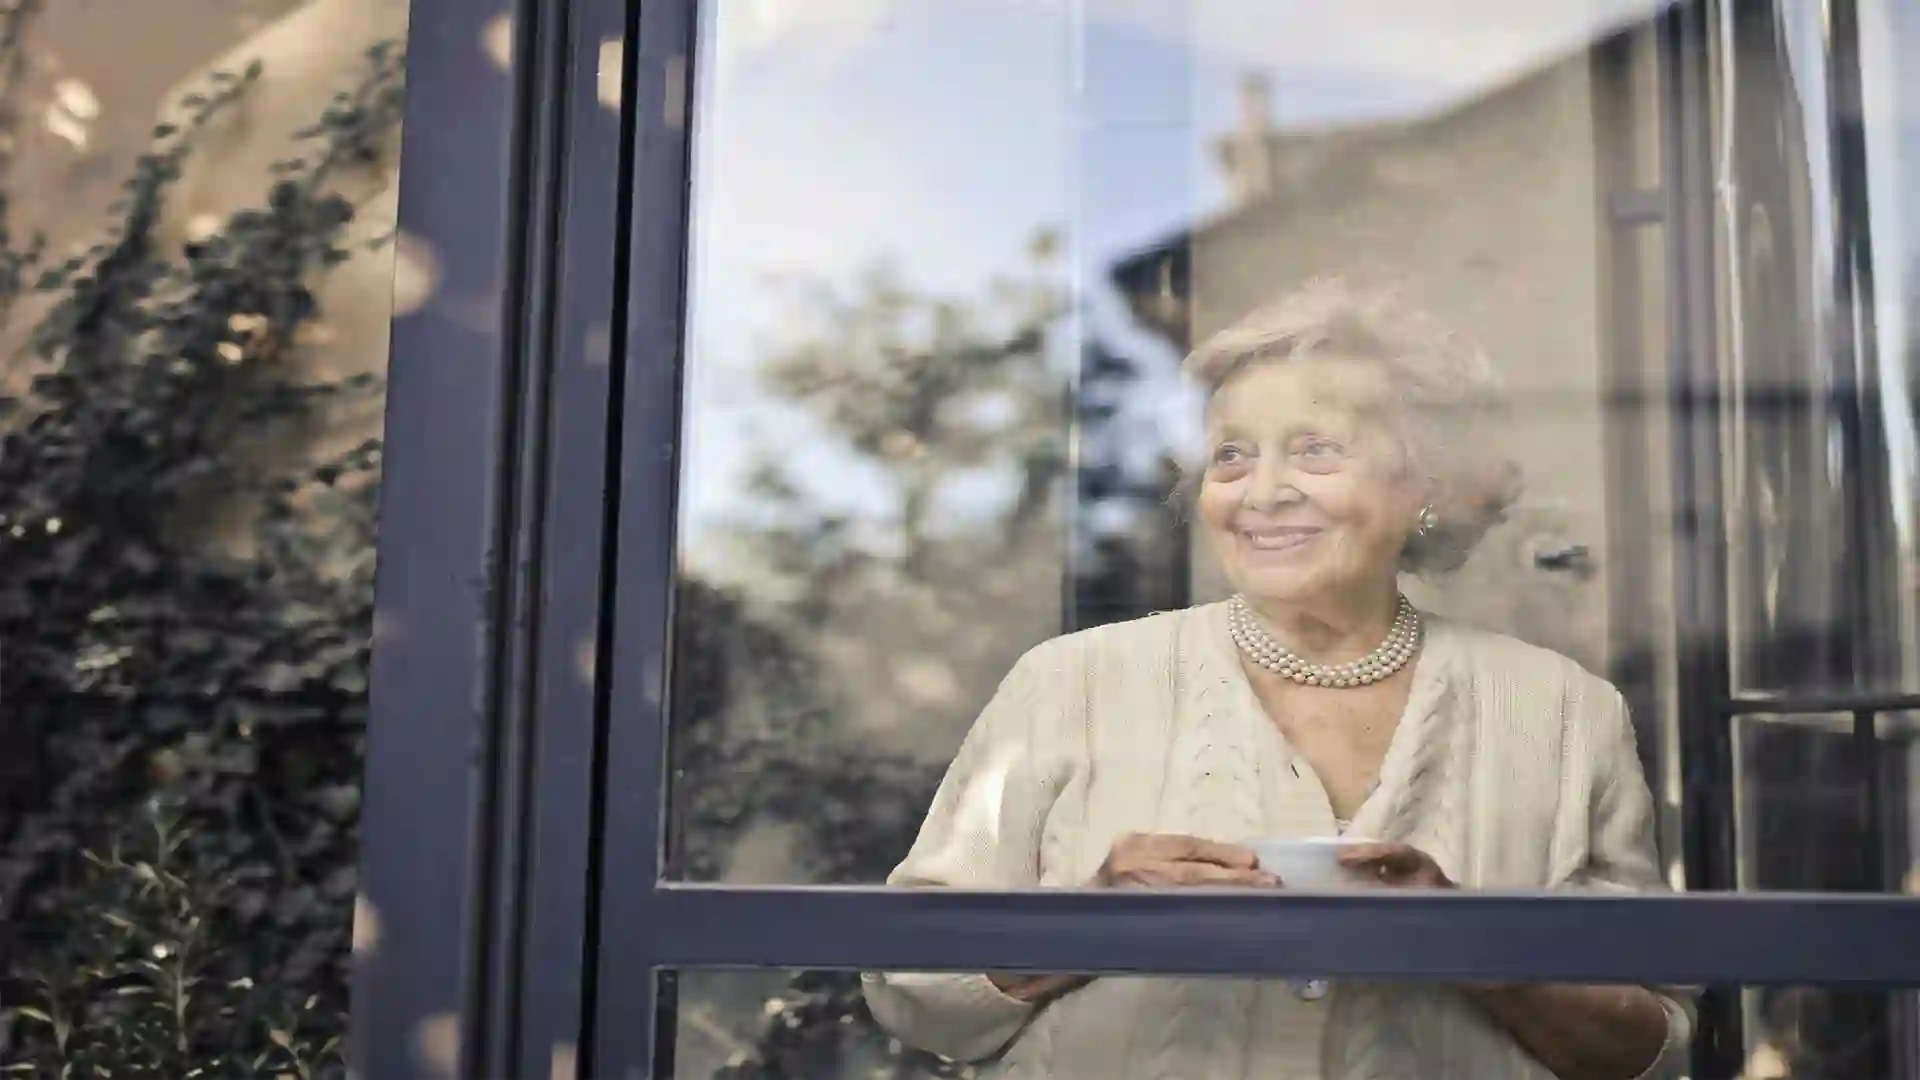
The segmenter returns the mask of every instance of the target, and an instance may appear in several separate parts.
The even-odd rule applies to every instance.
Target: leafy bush
[[[41,1024],[40,1037],[28,1043],[29,1059],[9,1067],[10,1071],[62,1075],[155,1078],[238,1076],[315,1077],[338,1066],[341,1036],[336,1018],[320,1010],[321,995],[311,993],[295,1007],[293,993],[259,986],[228,948],[236,929],[224,914],[232,908],[231,892],[251,886],[250,876],[229,872],[211,885],[203,878],[227,857],[199,849],[170,813],[155,804],[150,820],[151,832],[126,851],[116,847],[103,856],[88,852],[76,898],[83,901],[65,939],[61,966],[34,979],[36,1004],[15,1009],[15,1019]]]
[[[344,239],[354,208],[328,186],[338,169],[378,158],[400,116],[402,62],[393,46],[372,50],[366,78],[326,107],[257,208],[234,214],[215,234],[170,251],[158,232],[167,195],[206,126],[254,85],[260,70],[215,75],[178,126],[162,125],[124,190],[113,235],[73,260],[42,267],[40,245],[0,229],[0,278],[54,299],[29,342],[33,376],[26,395],[1,402],[10,416],[0,441],[0,753],[9,790],[0,810],[0,1002],[0,1063],[32,1075],[205,1077],[338,1074],[352,921],[379,446],[369,442],[317,467],[280,465],[262,448],[320,433],[341,407],[380,391],[373,377],[304,382],[295,359],[318,315],[316,279],[355,253]],[[253,508],[246,555],[236,555],[200,527],[214,509]]]

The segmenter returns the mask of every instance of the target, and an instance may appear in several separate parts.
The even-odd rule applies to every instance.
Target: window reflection
[[[1020,657],[1056,635],[1221,601],[1245,586],[1207,540],[1236,522],[1193,503],[1211,415],[1181,361],[1209,340],[1332,281],[1365,304],[1380,295],[1480,354],[1508,409],[1470,430],[1519,467],[1518,486],[1478,497],[1489,524],[1459,567],[1399,582],[1429,623],[1503,634],[1577,662],[1625,696],[1662,878],[1697,888],[1774,887],[1757,867],[1802,859],[1827,828],[1880,846],[1890,888],[1907,877],[1905,832],[1790,804],[1782,779],[1816,766],[1734,722],[1741,696],[1901,690],[1909,649],[1912,444],[1899,394],[1857,395],[1860,345],[1843,331],[1871,308],[1876,343],[1901,324],[1883,255],[1898,215],[1882,206],[1864,233],[1835,184],[1860,142],[1827,122],[1847,27],[1795,5],[1480,5],[1505,22],[1412,4],[1088,3],[1071,9],[952,2],[795,8],[707,5],[702,22],[675,721],[674,874],[703,881],[878,883],[900,862],[956,752]],[[1863,53],[1867,199],[1896,203],[1898,154],[1880,151],[1904,106],[1896,57],[1875,45]],[[1694,215],[1667,180],[1687,156],[1744,201]],[[1736,820],[1767,806],[1766,843],[1725,868],[1699,854]],[[1359,812],[1377,765],[1346,785],[1325,760],[1307,769],[1337,819]],[[1689,243],[1708,253],[1716,275],[1703,295],[1668,264]],[[1680,597],[1724,560],[1725,583],[1699,618]],[[1912,803],[1897,768],[1882,793],[1885,820],[1903,822]],[[1879,349],[1880,389],[1904,380],[1904,350]],[[1391,506],[1410,533],[1431,501],[1405,496]],[[1674,127],[1687,108],[1711,119],[1697,146]],[[1870,292],[1850,252],[1869,255],[1883,284]],[[1719,487],[1704,491],[1690,474],[1701,455]],[[1684,753],[1740,770],[1685,769]],[[1267,509],[1261,529],[1301,524]],[[1689,83],[1676,64],[1715,74]],[[1442,531],[1462,516],[1435,506]]]
[[[1400,884],[1536,888],[1898,890],[1911,876],[1908,712],[1913,708],[1915,455],[1902,199],[1908,124],[1901,5],[1184,2],[1005,5],[949,0],[924,4],[705,5],[698,97],[674,727],[672,875],[697,880],[1013,887],[1111,882],[1128,833],[1193,835],[1231,851],[1127,863],[1135,885],[1230,884],[1351,885],[1283,843],[1348,837],[1408,844]],[[1784,992],[1744,998],[1754,1075],[1818,1075],[1907,1021],[1884,1010]],[[1700,1020],[1722,1055],[1742,1016],[1737,993],[1704,997]],[[822,975],[817,992],[852,1009],[856,988]],[[1398,623],[1397,587],[1419,613]]]
[[[1012,1050],[967,1063],[945,1061],[878,1025],[851,992],[856,976],[825,972],[734,972],[688,971],[673,976],[670,983],[677,1005],[670,1028],[674,1077],[758,1080],[793,1077],[908,1077],[1018,1074],[1019,1055]],[[1906,997],[1905,993],[1803,986],[1747,989],[1717,985],[1706,992],[1748,1000],[1752,1024],[1725,1060],[1733,1075],[1763,1080],[1811,1080],[1836,1077],[1873,1080],[1909,1075],[1899,1063],[1912,1048],[1890,1038],[1885,1029],[1859,1027],[1858,1017],[1885,1010]],[[1219,985],[1263,1000],[1286,1001],[1303,1012],[1330,1016],[1338,1007],[1338,986],[1317,999],[1299,983],[1277,980],[1218,980]],[[1143,997],[1174,992],[1178,983],[1211,981],[1111,977],[1108,993]],[[1395,1004],[1379,1021],[1392,1023],[1393,1010],[1423,994],[1458,998],[1456,991],[1387,985],[1375,989]],[[1449,1018],[1454,1052],[1468,1041],[1463,1028],[1480,1022],[1469,1007]],[[1069,996],[1047,1005],[1035,1027],[1077,1007]],[[1426,1068],[1409,1076],[1494,1075],[1437,1070],[1430,1054]],[[1682,1048],[1678,1064],[1687,1069],[1692,1051],[1708,1052],[1703,1045]],[[1056,1046],[1055,1075],[1062,1075],[1060,1055],[1086,1046]],[[1101,1075],[1129,1075],[1124,1067]],[[1144,1067],[1144,1049],[1132,1061]]]

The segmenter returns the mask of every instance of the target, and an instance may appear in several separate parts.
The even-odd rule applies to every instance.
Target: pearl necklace
[[[1399,597],[1396,616],[1384,640],[1372,652],[1357,660],[1342,665],[1324,665],[1304,660],[1274,638],[1259,619],[1243,596],[1235,595],[1229,603],[1229,629],[1235,644],[1257,665],[1300,684],[1344,688],[1366,686],[1388,678],[1405,666],[1417,652],[1424,634],[1419,614],[1403,594]]]

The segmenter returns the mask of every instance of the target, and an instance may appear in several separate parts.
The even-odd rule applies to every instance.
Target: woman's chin
[[[1240,574],[1236,575],[1239,592],[1255,603],[1267,601],[1285,603],[1318,593],[1321,589],[1323,575],[1314,572],[1309,568],[1264,568],[1243,566]]]

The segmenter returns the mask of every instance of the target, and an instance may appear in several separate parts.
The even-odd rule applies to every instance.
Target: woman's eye
[[[1245,459],[1245,454],[1241,448],[1233,445],[1226,445],[1218,448],[1214,451],[1213,462],[1217,465],[1234,465]]]
[[[1323,467],[1336,464],[1344,459],[1344,448],[1339,444],[1330,440],[1320,439],[1304,440],[1294,448],[1295,455],[1309,465]]]

